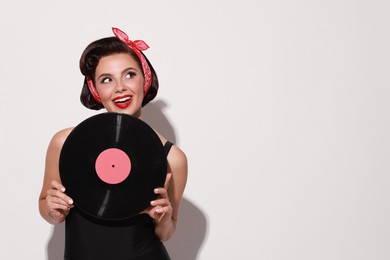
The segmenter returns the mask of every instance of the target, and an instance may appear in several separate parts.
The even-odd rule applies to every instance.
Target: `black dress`
[[[170,258],[163,244],[155,234],[155,228],[153,220],[148,214],[140,214],[128,220],[121,222],[112,222],[108,223],[91,218],[80,211],[76,207],[70,211],[66,219],[65,228],[65,245],[64,260],[159,260],[169,260]],[[172,145],[172,144],[168,141],[164,146],[167,155]]]

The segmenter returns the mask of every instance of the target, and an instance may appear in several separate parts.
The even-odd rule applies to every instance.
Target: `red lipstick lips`
[[[132,97],[130,95],[126,95],[124,96],[120,96],[113,99],[115,106],[117,106],[117,107],[122,109],[126,108],[130,105],[132,101]]]

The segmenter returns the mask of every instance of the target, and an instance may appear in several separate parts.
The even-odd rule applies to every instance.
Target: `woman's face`
[[[141,108],[144,95],[144,91],[143,87],[144,83],[144,79],[142,71],[133,57],[128,54],[120,53],[122,54],[115,54],[101,58],[95,72],[95,83],[97,91],[101,99],[103,105],[107,110],[109,112],[113,112],[126,113],[136,117],[141,116]]]

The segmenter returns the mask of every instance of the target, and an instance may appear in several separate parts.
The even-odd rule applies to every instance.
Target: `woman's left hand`
[[[165,182],[164,187],[161,187],[154,189],[154,193],[159,195],[158,196],[155,200],[154,200],[150,202],[151,206],[147,208],[144,212],[148,214],[151,218],[153,218],[156,224],[158,225],[162,225],[163,226],[169,224],[172,220],[172,207],[169,199],[168,192],[167,192],[171,177],[171,173],[168,173]]]

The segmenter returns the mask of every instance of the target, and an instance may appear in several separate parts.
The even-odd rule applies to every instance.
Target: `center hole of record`
[[[97,174],[100,179],[106,183],[111,184],[117,184],[125,180],[129,175],[131,171],[131,161],[128,155],[123,151],[119,149],[115,148],[109,148],[100,153],[96,160],[95,165],[95,169]]]

